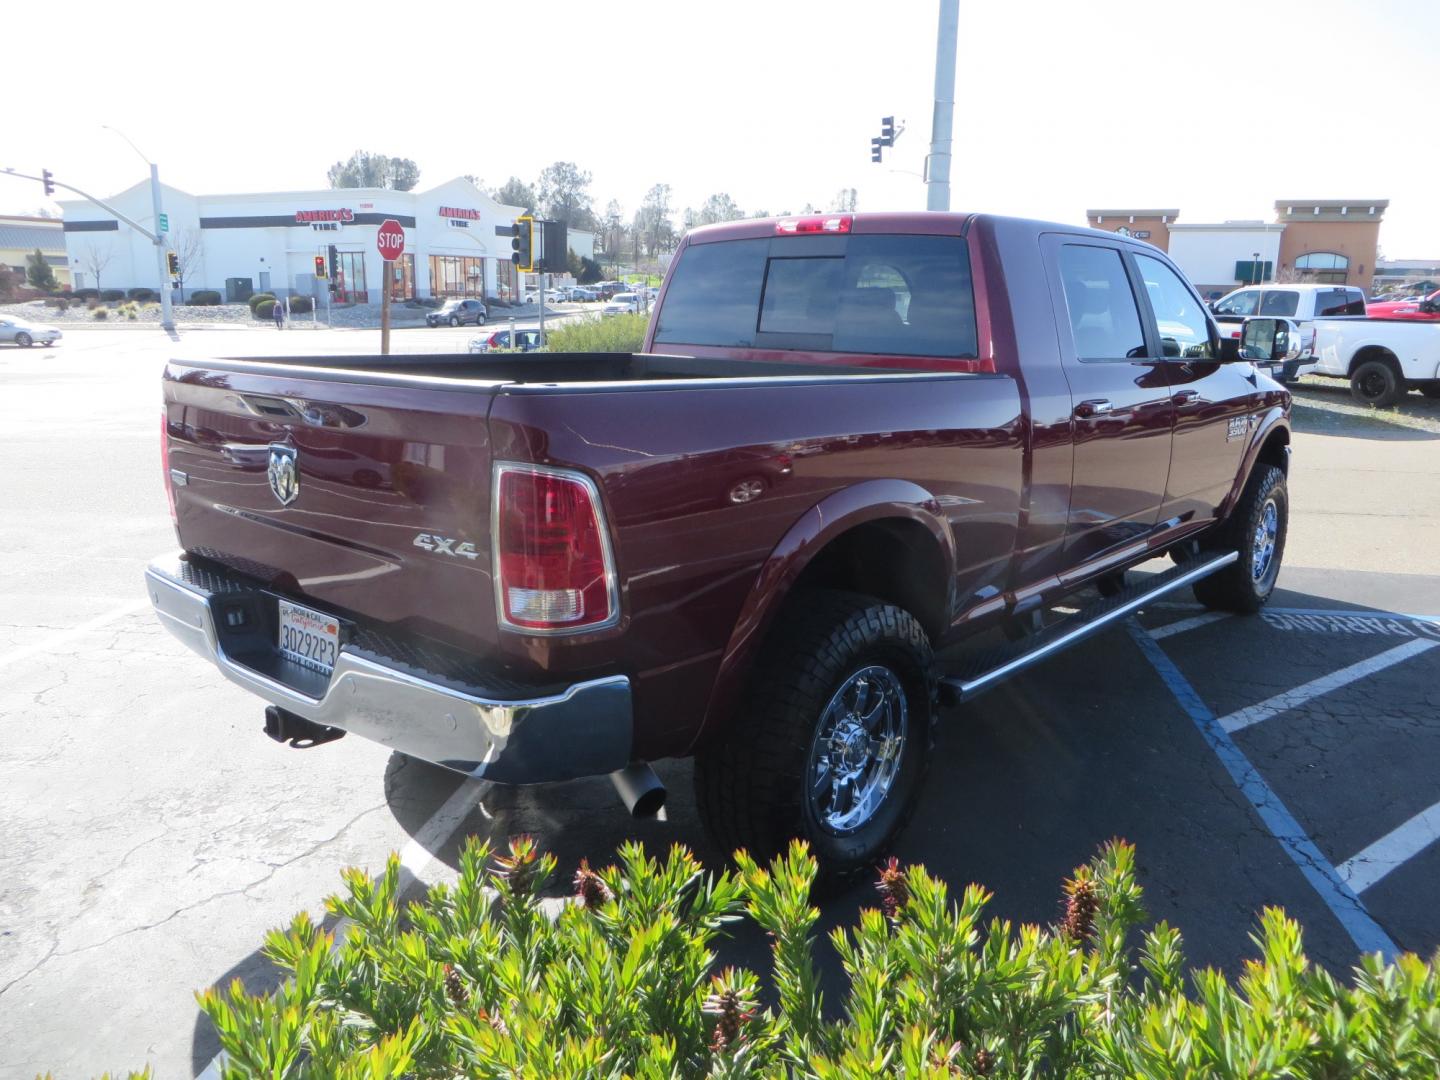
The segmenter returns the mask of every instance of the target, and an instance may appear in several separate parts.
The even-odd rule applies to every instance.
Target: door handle
[[[1178,392],[1172,396],[1172,401],[1178,406],[1183,406],[1194,402],[1201,397],[1200,391],[1191,389]]]
[[[1112,402],[1107,399],[1091,399],[1079,403],[1074,410],[1075,416],[1082,419],[1110,413],[1114,407]]]

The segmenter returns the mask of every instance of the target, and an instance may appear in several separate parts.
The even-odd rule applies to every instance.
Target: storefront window
[[[430,279],[431,295],[435,297],[482,297],[484,292],[484,259],[479,257],[431,255],[430,260]]]
[[[515,266],[511,261],[504,259],[499,259],[496,266],[496,295],[498,299],[508,302],[513,301],[516,295],[516,271]]]
[[[392,301],[405,301],[415,297],[414,278],[414,255],[407,253],[390,263],[388,267],[390,286],[390,297]]]
[[[1328,252],[1315,252],[1299,256],[1294,263],[1302,281],[1310,282],[1343,284],[1347,281],[1348,258],[1341,254]]]
[[[338,257],[339,272],[337,284],[336,299],[342,303],[368,303],[369,299],[365,273],[364,252],[339,252]]]

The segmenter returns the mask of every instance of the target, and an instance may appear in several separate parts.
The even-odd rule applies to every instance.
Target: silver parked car
[[[25,348],[37,343],[49,346],[61,339],[63,335],[59,329],[50,325],[31,323],[25,320],[9,316],[0,316],[0,342],[12,343]]]

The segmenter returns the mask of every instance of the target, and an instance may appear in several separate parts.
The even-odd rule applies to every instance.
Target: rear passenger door
[[[1121,247],[1092,239],[1054,235],[1046,238],[1052,297],[1056,307],[1062,362],[1071,391],[1074,450],[1073,480],[1066,538],[1067,561],[1073,566],[1099,557],[1146,535],[1156,525],[1170,465],[1173,412],[1164,364],[1146,338],[1137,286]]]
[[[1133,257],[1142,284],[1149,339],[1159,343],[1157,358],[1166,370],[1175,420],[1173,447],[1161,519],[1207,520],[1213,516],[1232,488],[1248,438],[1251,416],[1257,412],[1261,398],[1254,366],[1242,363],[1221,364],[1210,337],[1208,319],[1198,295],[1171,265],[1154,256],[1136,252]]]

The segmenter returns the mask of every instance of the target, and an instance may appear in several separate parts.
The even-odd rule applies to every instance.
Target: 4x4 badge
[[[281,506],[289,505],[298,497],[300,485],[297,457],[299,452],[296,448],[280,444],[270,444],[267,474],[270,490]]]

